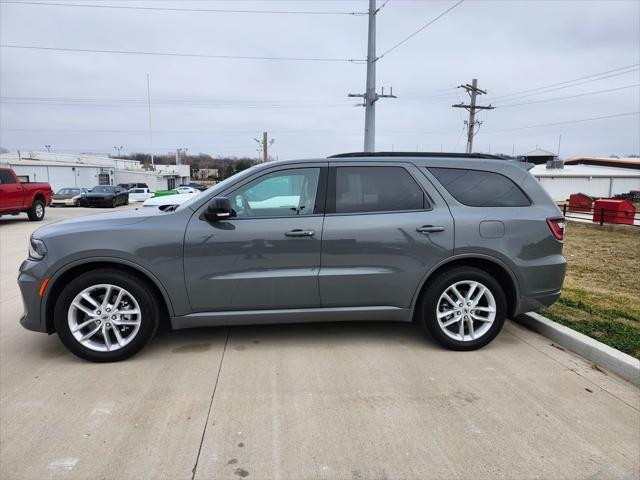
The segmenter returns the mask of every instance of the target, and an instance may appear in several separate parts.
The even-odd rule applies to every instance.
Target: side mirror
[[[212,221],[216,221],[228,218],[232,216],[232,210],[230,200],[226,197],[214,197],[208,205],[204,215],[208,220]]]

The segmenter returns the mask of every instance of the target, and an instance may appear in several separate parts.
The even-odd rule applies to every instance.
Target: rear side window
[[[425,194],[410,174],[403,167],[335,167],[335,213],[387,212],[394,211],[415,210],[425,208]]]
[[[429,168],[429,170],[449,193],[458,201],[464,205],[476,207],[514,207],[529,206],[531,202],[521,189],[511,180],[505,176],[497,173],[485,171],[447,168]]]

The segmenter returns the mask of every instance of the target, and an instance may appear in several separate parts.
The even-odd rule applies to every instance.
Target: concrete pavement
[[[511,322],[492,344],[477,352],[452,352],[441,349],[411,325],[388,323],[348,323],[216,328],[161,332],[140,354],[123,363],[100,365],[83,362],[67,352],[55,336],[27,332],[17,323],[22,306],[15,280],[19,264],[26,255],[28,236],[39,224],[4,216],[0,223],[0,479],[70,478],[157,479],[254,478],[258,479],[551,478],[638,478],[640,474],[640,390],[555,345],[542,337]],[[79,209],[48,209],[46,221],[102,211]]]

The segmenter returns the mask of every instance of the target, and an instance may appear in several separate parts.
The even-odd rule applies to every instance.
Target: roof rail
[[[426,157],[430,158],[437,157],[469,158],[488,159],[496,159],[500,160],[504,158],[495,155],[472,153],[473,154],[459,153],[435,152],[352,152],[350,153],[343,153],[330,156],[326,158],[347,158],[370,157]]]

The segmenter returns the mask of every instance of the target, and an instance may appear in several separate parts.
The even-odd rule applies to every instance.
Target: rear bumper
[[[513,316],[521,315],[519,314],[540,310],[551,305],[557,301],[561,294],[560,290],[554,292],[532,297],[521,298],[518,307]]]

